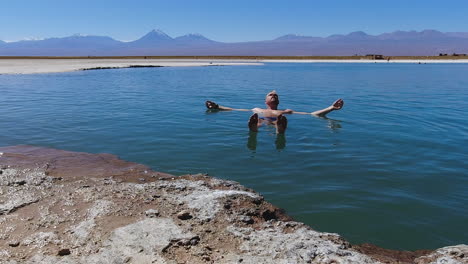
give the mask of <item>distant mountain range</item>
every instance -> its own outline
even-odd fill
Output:
[[[328,37],[322,37],[302,36],[290,34],[271,40],[230,43],[218,42],[197,34],[190,34],[174,38],[159,30],[153,30],[139,39],[129,42],[122,42],[106,36],[86,36],[76,35],[60,38],[52,38],[41,40],[26,40],[14,42],[8,42],[0,41],[0,56],[178,56],[228,55],[237,56],[350,56],[354,55],[379,54],[390,56],[423,56],[458,53],[468,54],[468,32],[449,32],[445,33],[434,30],[414,31],[398,31],[376,35],[369,35],[361,31],[353,32],[346,35],[332,35]]]

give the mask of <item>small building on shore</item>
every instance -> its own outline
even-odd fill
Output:
[[[384,58],[384,56],[379,54],[366,54],[366,57],[369,57],[370,59],[377,60],[383,60]]]

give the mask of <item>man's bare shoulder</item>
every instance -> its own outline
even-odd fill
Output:
[[[253,108],[252,111],[255,113],[262,113],[266,110],[268,109],[257,108]]]

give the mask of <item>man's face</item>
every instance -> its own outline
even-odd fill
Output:
[[[268,93],[265,99],[265,103],[268,105],[278,105],[279,103],[279,98],[276,92],[275,91],[271,91],[273,92]]]

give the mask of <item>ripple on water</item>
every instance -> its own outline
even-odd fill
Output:
[[[432,248],[464,243],[468,240],[465,228],[468,217],[468,173],[467,156],[468,120],[464,114],[468,97],[468,82],[465,76],[468,65],[432,65],[390,64],[295,64],[280,63],[261,66],[225,67],[128,69],[52,74],[0,76],[0,91],[2,103],[0,109],[0,145],[29,144],[96,153],[109,152],[128,160],[149,165],[154,169],[178,175],[190,173],[207,173],[214,176],[237,181],[260,192],[272,203],[285,209],[295,218],[321,231],[338,232],[354,243],[370,242],[389,248],[409,249]],[[330,120],[306,115],[288,115],[289,127],[285,137],[277,137],[273,126],[262,127],[255,137],[246,130],[250,112],[205,112],[204,100],[212,100],[222,105],[244,108],[262,107],[265,93],[275,88],[281,96],[281,107],[304,111],[313,111],[327,106],[339,97],[346,101],[343,110],[329,115]]]

